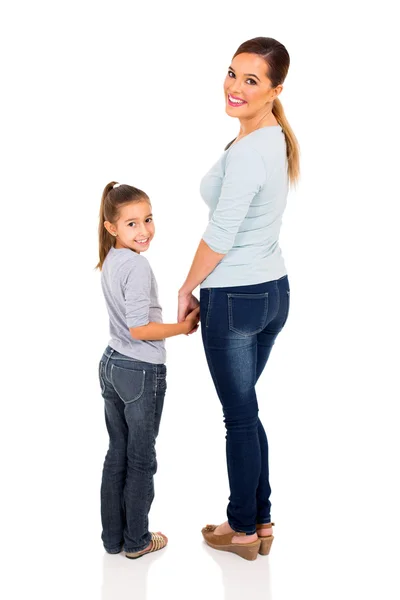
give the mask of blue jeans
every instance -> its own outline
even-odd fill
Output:
[[[217,288],[202,288],[200,292],[201,330],[206,357],[211,375],[222,406],[226,431],[226,454],[230,493],[227,515],[230,526],[236,531],[250,535],[256,532],[256,523],[271,523],[271,512],[267,437],[258,415],[258,407],[255,385],[265,366],[276,338],[284,326],[288,317],[290,290],[287,275],[281,279],[254,285]]]
[[[105,549],[110,553],[119,553],[123,547],[126,552],[137,552],[147,547],[152,539],[148,527],[148,515],[154,496],[154,484],[153,477],[157,470],[155,444],[159,429],[166,389],[166,366],[162,364],[154,364],[138,361],[121,354],[107,346],[99,364],[99,375],[101,390],[105,405],[105,417],[109,438],[109,447],[104,464],[101,488],[101,502],[102,538]]]

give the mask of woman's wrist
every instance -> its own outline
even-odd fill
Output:
[[[183,286],[179,289],[178,293],[178,297],[181,298],[187,297],[191,295],[192,294],[192,290],[189,289],[184,286]]]

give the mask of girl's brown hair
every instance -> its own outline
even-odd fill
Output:
[[[250,53],[259,55],[264,59],[268,67],[267,77],[271,80],[272,87],[276,87],[284,83],[290,64],[290,58],[285,46],[273,38],[261,37],[256,37],[241,44],[234,55],[233,58],[242,53]],[[300,154],[298,141],[285,115],[281,101],[277,97],[273,102],[273,106],[272,111],[279,124],[282,128],[285,136],[286,142],[288,165],[288,174],[290,183],[294,184],[298,181],[300,172],[299,159]]]
[[[123,184],[116,187],[117,182],[110,182],[105,186],[102,196],[99,217],[99,261],[95,268],[101,270],[105,259],[109,251],[115,244],[115,237],[108,232],[104,225],[105,221],[115,223],[118,219],[120,208],[124,205],[134,202],[147,201],[150,205],[150,200],[146,193],[139,189],[132,186]]]

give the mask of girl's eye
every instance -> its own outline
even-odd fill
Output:
[[[153,219],[150,217],[147,219],[146,218],[146,222],[152,222]]]
[[[132,222],[128,224],[129,227],[133,227],[135,224],[136,223]]]

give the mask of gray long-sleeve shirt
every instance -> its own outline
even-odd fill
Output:
[[[133,339],[128,329],[146,325],[150,322],[162,323],[162,309],[158,299],[158,287],[152,270],[148,261],[144,256],[129,249],[119,249],[111,248],[104,261],[102,269],[101,282],[110,321],[110,346],[122,354],[135,359],[155,364],[164,364],[166,360],[165,340],[147,341]]]
[[[279,235],[288,192],[288,180],[285,136],[280,126],[270,126],[257,129],[229,147],[203,178],[200,187],[201,195],[210,209],[208,225],[203,236],[204,241],[216,252],[225,254],[224,258],[201,284],[200,288],[250,285],[278,279],[287,273],[279,244]]]

